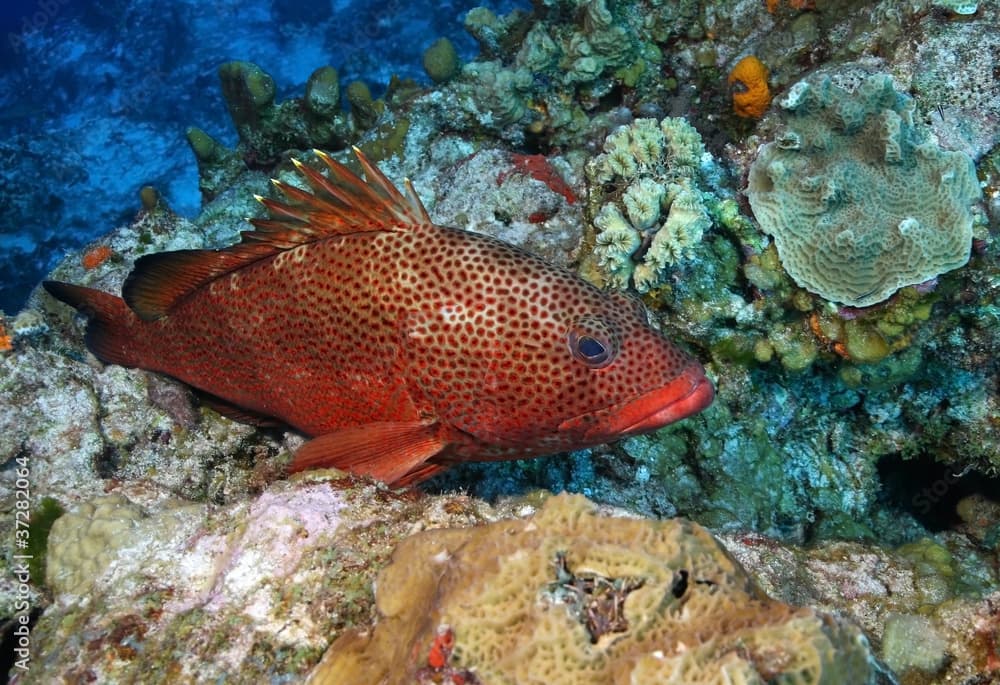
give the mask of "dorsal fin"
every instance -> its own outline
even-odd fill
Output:
[[[430,218],[408,180],[405,181],[405,197],[388,178],[355,147],[353,151],[365,174],[365,181],[321,150],[312,151],[327,167],[329,177],[295,159],[293,163],[310,190],[304,190],[277,180],[271,181],[285,199],[257,198],[268,211],[268,218],[250,219],[256,230],[242,232],[240,243],[220,250],[186,250],[153,254],[140,258],[123,286],[123,297],[131,308],[145,321],[164,317],[175,304],[189,294],[222,276],[283,251],[338,235],[365,232],[409,230],[430,223]]]

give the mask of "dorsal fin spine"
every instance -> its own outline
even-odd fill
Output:
[[[338,235],[384,231],[406,231],[431,223],[429,217],[407,180],[405,196],[355,147],[355,153],[368,181],[364,181],[342,164],[319,151],[316,155],[330,171],[330,178],[297,160],[291,160],[312,192],[278,181],[273,183],[285,200],[257,197],[269,214],[266,218],[250,219],[256,230],[243,232],[241,242],[221,250],[190,250],[149,255],[138,260],[123,289],[124,300],[144,320],[158,319],[196,290],[225,275],[283,251]]]
[[[406,199],[400,194],[398,190],[379,169],[364,156],[355,145],[353,149],[365,174],[365,179],[369,187],[375,186],[380,189],[395,203],[396,207],[405,207],[408,203]],[[329,167],[332,161],[329,156],[324,154],[321,158]]]
[[[404,181],[404,185],[407,195],[407,199],[412,208],[419,216],[421,223],[430,224],[431,220],[423,204],[410,181],[407,177]]]
[[[315,192],[305,203],[317,208],[324,205],[329,209],[335,209],[334,214],[348,223],[360,224],[367,223],[376,225],[389,223],[389,219],[380,211],[386,203],[386,199],[375,193],[343,165],[330,166],[331,171],[339,181],[339,185],[334,183],[319,172],[305,165],[297,160],[293,160],[297,168]],[[396,213],[390,213],[394,218]]]

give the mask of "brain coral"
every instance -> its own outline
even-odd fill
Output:
[[[335,642],[310,677],[309,683],[347,685],[441,683],[606,685],[613,683],[710,683],[861,684],[875,681],[872,656],[860,631],[852,625],[768,599],[759,592],[739,566],[704,528],[684,520],[650,521],[601,516],[583,496],[553,496],[532,519],[503,521],[470,529],[432,530],[405,539],[377,580],[376,600],[381,619],[373,632],[349,632]]]
[[[773,142],[763,146],[751,169],[746,193],[762,229],[773,236],[782,263],[796,283],[826,299],[851,306],[867,306],[883,301],[903,286],[919,283],[966,264],[970,254],[973,218],[970,206],[981,196],[972,161],[965,153],[944,151],[920,134],[913,122],[914,101],[895,90],[889,75],[872,75],[850,93],[827,78],[799,81],[779,103],[788,113],[786,130]]]

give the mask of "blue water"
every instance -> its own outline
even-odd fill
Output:
[[[254,61],[275,77],[281,99],[301,95],[310,72],[328,63],[338,69],[343,83],[363,78],[377,95],[393,73],[428,84],[420,63],[423,50],[439,36],[449,36],[465,60],[475,56],[477,46],[461,27],[466,11],[481,4],[506,13],[516,4],[511,0],[484,0],[280,2],[276,0],[111,0],[77,3],[66,0],[30,0],[0,9],[0,311],[17,312],[35,285],[66,253],[129,221],[139,208],[138,189],[151,183],[177,212],[191,217],[200,209],[196,166],[183,133],[194,124],[231,146],[236,139],[221,96],[216,70],[220,63],[234,59]]]

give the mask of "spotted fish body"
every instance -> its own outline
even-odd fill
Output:
[[[405,197],[359,153],[368,183],[322,153],[317,153],[329,176],[297,163],[309,191],[276,182],[284,200],[261,199],[271,215],[229,249],[161,253],[139,259],[123,290],[124,298],[59,282],[46,282],[48,292],[91,315],[87,344],[104,361],[166,373],[216,398],[239,417],[272,417],[314,438],[297,451],[291,470],[334,465],[394,483],[416,482],[457,461],[514,459],[582,448],[658,428],[705,408],[715,394],[700,365],[648,325],[642,305],[622,295],[604,293],[574,275],[499,240],[433,224],[408,183]]]

